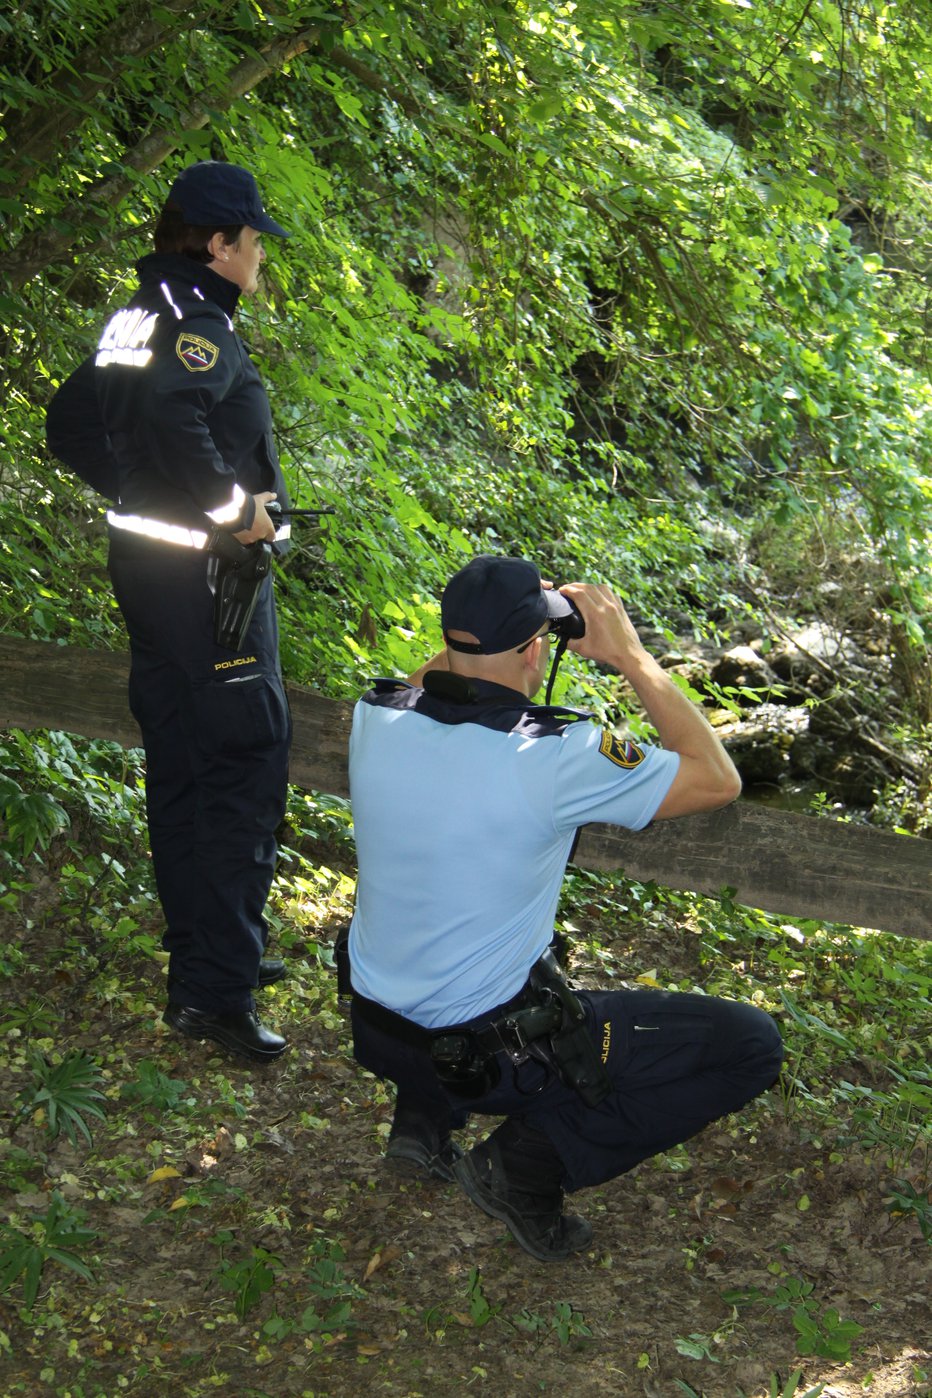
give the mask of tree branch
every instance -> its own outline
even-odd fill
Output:
[[[0,255],[0,278],[15,292],[48,265],[65,254],[74,243],[80,229],[90,226],[100,228],[106,223],[106,211],[116,206],[134,186],[133,174],[152,172],[180,143],[180,134],[203,128],[219,110],[223,110],[285,64],[317,43],[321,32],[318,26],[311,26],[277,40],[258,53],[246,57],[229,72],[222,87],[193,100],[186,111],[179,114],[177,125],[172,132],[156,132],[141,141],[124,155],[121,172],[92,186],[85,195],[69,202],[40,227],[27,234],[15,247]]]
[[[131,61],[148,55],[184,29],[192,28],[203,20],[203,11],[191,11],[189,0],[163,0],[156,19],[151,15],[149,3],[134,6],[107,30],[104,39],[86,44],[66,67],[62,67],[47,83],[48,101],[31,109],[10,125],[0,151],[0,167],[17,171],[4,193],[17,193],[27,186],[36,167],[56,156],[61,157],[67,139],[84,119],[89,108],[116,84]]]

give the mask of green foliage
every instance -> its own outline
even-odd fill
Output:
[[[14,1033],[18,1035],[27,1035],[31,1038],[43,1038],[52,1037],[57,1021],[53,1006],[46,1000],[38,996],[32,996],[24,1005],[11,1005],[0,1022],[0,1034]]]
[[[6,837],[0,848],[18,859],[26,858],[36,848],[47,849],[54,836],[70,827],[75,817],[99,819],[111,845],[117,845],[129,835],[142,810],[142,788],[133,768],[133,758],[117,744],[101,740],[77,740],[62,732],[33,732],[28,735],[16,729],[0,734],[0,755],[5,773],[0,779],[0,810],[6,825]]]
[[[339,1245],[325,1239],[316,1239],[312,1249],[312,1260],[306,1270],[305,1286],[313,1299],[303,1312],[298,1322],[298,1328],[305,1333],[324,1337],[346,1329],[351,1323],[352,1304],[364,1296],[364,1291],[346,1276],[344,1268],[345,1254]]]
[[[889,1184],[887,1210],[896,1217],[905,1216],[913,1216],[919,1226],[922,1236],[928,1242],[932,1244],[932,1189],[918,1190],[910,1180],[896,1179]]]
[[[884,1080],[853,1084],[843,1076],[833,1087],[830,1112],[849,1107],[850,1130],[864,1145],[885,1151],[892,1166],[909,1161],[916,1149],[929,1144],[932,1121],[932,1085],[926,1066],[926,1051],[922,1027],[925,1011],[920,1008],[928,996],[930,983],[921,950],[910,955],[916,967],[905,965],[902,957],[886,959],[868,942],[850,970],[841,956],[832,964],[832,974],[847,1005],[847,1032],[799,1005],[796,998],[781,987],[779,994],[784,1007],[803,1034],[797,1057],[791,1056],[787,1082],[791,1104],[795,1093],[812,1102],[815,1098],[805,1081],[813,1078],[824,1055],[868,1056]],[[894,985],[903,991],[903,1015],[899,1031],[892,1032],[880,1011]],[[806,1080],[797,1076],[804,1066]]]
[[[552,1324],[553,1332],[561,1345],[567,1345],[572,1338],[591,1338],[592,1330],[585,1322],[581,1313],[569,1302],[561,1301],[556,1304]]]
[[[16,781],[6,776],[0,776],[0,812],[6,827],[6,836],[9,841],[20,848],[23,858],[27,856],[38,846],[45,850],[54,834],[67,827],[69,820],[67,813],[57,801],[46,793],[36,792],[24,792]]]
[[[342,1265],[346,1258],[340,1246],[329,1240],[317,1238],[312,1249],[312,1260],[302,1279],[302,1289],[313,1297],[296,1321],[276,1314],[263,1324],[262,1333],[268,1339],[278,1341],[293,1333],[304,1335],[311,1347],[317,1348],[353,1326],[353,1304],[366,1295],[358,1285],[347,1278]]]
[[[916,82],[929,38],[910,16],[890,25],[880,4],[753,7],[707,4],[648,14],[630,0],[582,0],[572,8],[435,6],[425,34],[419,6],[380,3],[353,16],[288,0],[273,13],[242,6],[230,23],[203,6],[176,18],[177,0],[153,15],[143,43],[130,16],[90,0],[5,34],[7,118],[0,199],[9,242],[0,270],[21,296],[0,302],[10,430],[0,453],[3,573],[0,620],[19,634],[111,645],[121,635],[104,573],[100,507],[44,454],[41,408],[52,388],[93,342],[105,309],[122,296],[170,177],[189,160],[211,154],[247,163],[298,236],[271,251],[262,296],[239,310],[244,330],[269,385],[284,462],[300,501],[332,504],[337,513],[296,547],[285,571],[285,669],[336,695],[354,692],[370,666],[403,672],[433,631],[435,598],[445,574],[475,548],[524,548],[563,576],[610,575],[650,617],[678,602],[700,624],[723,590],[714,550],[692,537],[699,479],[714,513],[725,499],[781,530],[830,504],[865,531],[888,585],[903,657],[923,656],[928,622],[930,394],[919,344],[928,261],[918,195],[929,175]],[[163,145],[153,146],[148,124],[156,94]],[[296,36],[286,76],[275,65]],[[271,66],[245,73],[260,48]]]
[[[571,1340],[584,1340],[591,1337],[592,1331],[578,1309],[569,1301],[557,1301],[549,1314],[525,1307],[508,1318],[504,1313],[504,1303],[489,1301],[483,1282],[481,1269],[472,1266],[468,1273],[466,1285],[466,1308],[447,1312],[440,1306],[433,1306],[425,1315],[425,1327],[438,1343],[444,1339],[447,1329],[452,1324],[480,1330],[496,1320],[515,1331],[541,1340],[550,1335],[562,1346],[568,1345]]]
[[[553,1312],[549,1317],[526,1308],[510,1318],[510,1324],[518,1331],[543,1337],[549,1330],[561,1345],[568,1345],[571,1339],[584,1339],[592,1337],[592,1330],[586,1323],[583,1316],[570,1302],[560,1301],[555,1304]]]
[[[165,1075],[151,1060],[142,1060],[137,1066],[136,1081],[124,1083],[120,1093],[123,1098],[142,1107],[150,1119],[156,1119],[159,1114],[192,1110],[196,1100],[189,1096],[189,1086],[185,1081]]]
[[[815,1355],[839,1362],[847,1361],[851,1356],[851,1345],[864,1328],[853,1321],[843,1320],[835,1308],[827,1308],[820,1317],[814,1308],[803,1305],[793,1312],[793,1323],[798,1333],[797,1350],[801,1356]]]
[[[29,1059],[32,1081],[20,1094],[20,1115],[41,1114],[49,1136],[53,1140],[63,1131],[72,1145],[77,1145],[79,1133],[90,1144],[91,1134],[85,1118],[103,1119],[106,1111],[99,1105],[104,1095],[97,1089],[102,1077],[99,1065],[83,1051],[69,1053],[55,1064],[37,1050],[31,1050]]]
[[[254,1246],[247,1256],[227,1262],[225,1258],[215,1273],[222,1288],[233,1293],[235,1313],[242,1322],[248,1313],[274,1285],[276,1275],[281,1269],[281,1260],[262,1247]],[[232,1241],[232,1234],[224,1233],[215,1237],[214,1242],[222,1247]]]
[[[37,1216],[28,1234],[6,1223],[0,1223],[0,1293],[9,1292],[19,1278],[23,1277],[23,1296],[26,1307],[31,1309],[36,1299],[45,1264],[50,1261],[56,1262],[85,1280],[94,1281],[90,1267],[73,1251],[85,1246],[96,1238],[96,1233],[84,1227],[85,1215],[82,1210],[70,1207],[56,1189],[51,1196],[48,1209]]]
[[[480,1268],[470,1268],[467,1285],[467,1294],[468,1312],[471,1323],[478,1328],[485,1326],[501,1312],[502,1308],[500,1304],[490,1305],[483,1289]]]
[[[5,1188],[13,1192],[25,1190],[28,1185],[29,1178],[41,1169],[41,1164],[32,1153],[20,1147],[10,1144],[0,1157],[0,1180]]]
[[[302,1289],[313,1298],[296,1320],[275,1314],[262,1325],[262,1334],[267,1340],[279,1341],[294,1332],[313,1338],[308,1341],[312,1346],[323,1342],[352,1323],[353,1302],[364,1296],[362,1289],[344,1276],[342,1248],[329,1240],[317,1238],[312,1246],[310,1262],[302,1279]],[[224,1257],[215,1274],[222,1288],[233,1293],[235,1311],[241,1322],[274,1286],[276,1277],[282,1270],[282,1260],[260,1246],[253,1246],[247,1255],[229,1261]],[[211,1240],[223,1251],[234,1241],[234,1234],[225,1229]]]
[[[692,1333],[687,1337],[677,1337],[674,1342],[677,1352],[689,1358],[706,1360],[713,1363],[720,1362],[717,1356],[712,1353],[711,1346],[715,1338],[698,1333]]]
[[[137,836],[143,816],[143,788],[139,753],[127,753],[115,743],[101,740],[85,741],[60,732],[23,733],[13,729],[0,736],[0,760],[6,769],[0,787],[29,792],[28,804],[13,798],[18,826],[9,820],[0,836],[0,870],[7,880],[0,888],[0,907],[12,910],[29,903],[32,871],[39,862],[39,852],[53,861],[59,890],[59,911],[70,915],[71,932],[84,958],[94,957],[100,969],[116,955],[158,955],[160,934],[153,929],[155,893],[149,859]],[[15,951],[0,951],[0,970],[9,975],[14,971]],[[93,852],[83,849],[82,834],[90,825],[95,831]],[[25,812],[35,817],[34,825],[25,825]],[[68,851],[81,852],[78,858],[67,858]]]
[[[352,815],[349,801],[342,798],[290,788],[287,818],[289,839],[297,841],[318,841],[325,844],[332,843],[348,849],[352,848]]]
[[[855,1322],[843,1320],[835,1308],[827,1308],[820,1316],[818,1303],[813,1296],[814,1285],[797,1278],[788,1278],[769,1296],[756,1288],[745,1291],[737,1290],[724,1293],[723,1300],[734,1305],[759,1304],[777,1311],[789,1311],[797,1334],[796,1351],[803,1356],[815,1355],[841,1362],[851,1358],[851,1345],[864,1328]]]
[[[776,1375],[771,1376],[769,1392],[769,1398],[820,1398],[826,1385],[821,1382],[811,1387],[806,1389],[805,1393],[801,1392],[803,1382],[802,1371],[796,1370],[789,1374],[784,1384]]]

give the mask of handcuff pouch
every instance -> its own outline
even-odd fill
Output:
[[[441,1032],[433,1036],[429,1048],[430,1055],[437,1078],[449,1090],[466,1099],[473,1100],[484,1096],[495,1088],[500,1080],[500,1068],[495,1053],[480,1048],[473,1034],[465,1031],[450,1033]]]

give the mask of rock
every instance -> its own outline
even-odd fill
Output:
[[[723,653],[713,665],[710,672],[712,680],[723,687],[744,687],[762,690],[769,690],[780,683],[778,676],[765,659],[751,645],[739,645]]]
[[[806,778],[815,778],[827,781],[837,755],[832,743],[810,731],[798,734],[793,743],[790,756],[791,768],[794,775]]]
[[[746,785],[777,783],[788,777],[791,771],[791,753],[799,735],[807,733],[809,712],[803,708],[794,708],[766,702],[758,706],[741,719],[716,728]]]
[[[856,753],[845,753],[832,765],[828,779],[833,791],[850,807],[872,807],[879,787],[884,783],[885,774],[879,762],[870,756]]]
[[[852,666],[869,666],[868,658],[851,638],[843,635],[821,621],[816,621],[795,632],[771,652],[769,660],[775,672],[789,687],[788,697],[791,701],[828,692]]]
[[[899,707],[888,654],[873,655],[853,638],[819,619],[800,627],[771,650],[751,626],[734,625],[729,632],[734,641],[726,650],[695,634],[653,631],[649,648],[666,670],[684,678],[698,693],[706,692],[710,681],[736,699],[740,714],[714,708],[711,696],[704,710],[737,766],[746,787],[799,787],[824,790],[830,799],[857,808],[871,807],[888,780],[904,770],[894,745],[888,750],[886,734],[892,728]],[[739,691],[752,690],[768,695],[766,703],[753,705]]]

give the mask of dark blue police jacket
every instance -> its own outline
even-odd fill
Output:
[[[49,405],[46,424],[49,449],[94,489],[117,504],[117,512],[203,530],[209,512],[225,505],[235,484],[248,495],[272,490],[286,509],[288,500],[273,438],[271,412],[259,374],[232,322],[240,288],[204,265],[179,254],[149,254],[136,265],[142,282],[131,302],[108,321],[97,350],[62,385]]]

